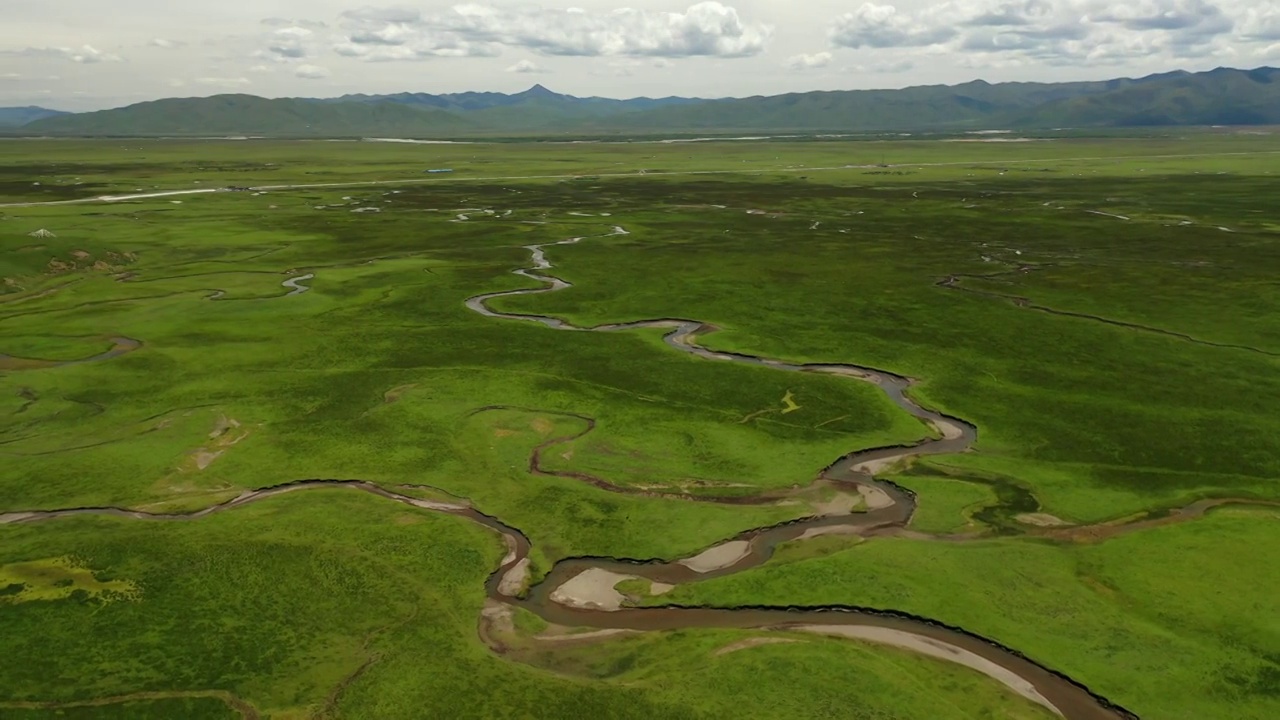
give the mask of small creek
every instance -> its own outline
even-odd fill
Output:
[[[281,285],[292,290],[285,297],[303,294],[312,288],[300,284],[301,282],[310,280],[315,277],[314,273],[309,273],[300,276],[292,277],[282,282]]]
[[[0,353],[0,371],[11,370],[27,370],[44,369],[78,365],[104,361],[130,353],[142,347],[141,341],[126,337],[111,337],[112,344],[111,348],[95,356],[75,360],[61,361],[26,358],[11,356]]]

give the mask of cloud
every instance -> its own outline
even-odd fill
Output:
[[[789,58],[784,62],[784,66],[792,70],[803,70],[827,67],[833,59],[833,55],[829,52],[821,52],[814,54],[802,54],[793,56]]]
[[[92,64],[104,62],[119,62],[123,60],[120,56],[114,54],[102,52],[87,44],[78,48],[66,47],[30,47],[15,51],[5,51],[0,54],[30,57],[41,57],[63,59],[82,64]]]
[[[1130,0],[1125,3],[1118,3],[1107,10],[1091,18],[1103,22],[1118,23],[1131,30],[1157,30],[1176,31],[1197,30],[1201,32],[1214,34],[1231,30],[1233,23],[1218,7],[1204,0]]]
[[[184,47],[187,43],[180,41],[173,40],[162,38],[154,38],[147,44],[154,47],[166,49],[174,49]]]
[[[7,81],[16,81],[22,79],[21,75],[17,73],[10,72],[8,73],[0,74],[0,80]]]
[[[1024,60],[1050,64],[1109,64],[1142,57],[1160,57],[1177,60],[1227,53],[1240,16],[1257,39],[1268,39],[1272,29],[1280,39],[1280,10],[1242,10],[1245,0],[1127,0],[1123,4],[1104,0],[948,0],[903,13],[891,5],[863,4],[857,11],[839,16],[829,30],[833,46],[852,48],[925,48],[933,52],[954,52],[1006,58],[1002,63]]]
[[[273,72],[273,68],[265,65],[255,65],[248,68],[249,73],[257,74],[261,74]]]
[[[520,48],[546,56],[691,57],[695,56],[742,57],[762,53],[773,31],[765,24],[744,22],[734,8],[712,1],[692,5],[682,12],[659,12],[626,8],[606,12],[577,9],[505,8],[479,4],[461,4],[441,13],[425,14],[409,8],[365,8],[344,13],[340,25],[342,37],[333,48],[340,54],[372,61],[419,60],[434,57],[494,56],[505,47]]]
[[[1280,5],[1269,3],[1261,7],[1251,7],[1246,10],[1240,25],[1241,35],[1247,39],[1262,41],[1280,41]],[[1273,47],[1269,47],[1263,54],[1270,56]]]
[[[506,68],[506,72],[526,74],[542,73],[546,72],[531,60],[523,59]]]
[[[270,34],[266,51],[266,57],[286,62],[290,60],[302,59],[308,57],[310,40],[313,34],[313,30],[297,25],[289,25],[283,27],[279,27]]]
[[[297,27],[312,30],[319,30],[329,27],[325,22],[302,19],[290,19],[275,17],[262,20],[260,24],[269,27],[276,28]]]
[[[843,68],[847,71],[851,70],[858,73],[891,74],[905,72],[914,69],[916,66],[915,62],[909,59],[877,62],[869,65],[858,65],[851,68]]]
[[[328,69],[319,66],[308,64],[302,64],[295,71],[295,76],[304,79],[322,79],[328,77],[330,73]]]
[[[252,84],[249,79],[242,77],[229,78],[215,77],[201,77],[193,80],[192,84],[224,88],[236,88],[246,86]]]
[[[831,42],[838,47],[856,48],[919,47],[945,42],[955,37],[956,31],[953,26],[932,22],[927,11],[915,14],[899,13],[894,6],[865,3],[857,11],[839,16],[831,31]]]

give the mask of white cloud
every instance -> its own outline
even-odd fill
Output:
[[[17,73],[10,72],[0,75],[0,80],[7,81],[14,81],[22,79],[21,75]]]
[[[273,72],[273,68],[265,65],[255,65],[248,68],[248,73],[259,74],[263,74]]]
[[[342,38],[334,47],[339,54],[374,61],[423,59],[433,57],[494,56],[504,47],[519,47],[542,55],[577,56],[685,57],[698,56],[741,57],[762,53],[773,31],[765,24],[744,22],[733,8],[711,0],[692,5],[683,12],[661,12],[623,8],[609,12],[576,9],[506,8],[476,4],[457,5],[444,13],[426,14],[408,8],[366,8],[342,14]]]
[[[117,55],[100,51],[87,44],[77,48],[69,47],[30,47],[15,51],[5,51],[0,54],[33,57],[41,57],[63,59],[82,64],[92,64],[104,62],[119,62],[123,59]]]
[[[842,70],[865,74],[867,73],[878,74],[893,74],[905,72],[916,68],[916,63],[909,59],[903,59],[894,61],[884,61],[868,64],[870,65],[857,65],[850,68],[844,68]]]
[[[801,70],[827,67],[833,59],[833,55],[829,52],[821,52],[814,54],[802,54],[793,56],[789,58],[784,62],[784,66],[793,70]]]
[[[242,87],[252,84],[249,79],[242,77],[229,78],[217,77],[201,77],[193,80],[193,84],[224,88],[235,88]]]
[[[942,43],[955,37],[955,28],[949,25],[935,22],[927,16],[933,13],[929,10],[913,14],[899,13],[895,6],[864,3],[857,11],[838,16],[831,31],[831,40],[835,46],[853,48],[918,47]]]
[[[1249,7],[1245,12],[1240,25],[1241,34],[1248,39],[1263,41],[1280,41],[1280,5],[1273,2],[1264,2],[1261,7]],[[1270,46],[1263,54],[1268,54],[1275,46]]]
[[[533,61],[527,59],[523,59],[506,68],[506,72],[515,73],[528,74],[541,73],[546,72]]]
[[[267,27],[278,28],[296,27],[311,30],[317,30],[329,27],[325,22],[303,19],[292,19],[273,17],[262,20],[260,24]]]
[[[186,46],[186,42],[160,38],[153,38],[148,44],[151,46],[166,49],[176,49]]]
[[[308,57],[310,40],[314,32],[307,28],[295,25],[290,25],[274,30],[270,35],[266,51],[268,56],[283,61],[296,60]]]
[[[928,48],[931,52],[976,53],[992,57],[1021,58],[1050,65],[1115,63],[1138,58],[1184,59],[1220,55],[1229,49],[1238,16],[1244,16],[1255,37],[1267,39],[1273,15],[1277,16],[1275,30],[1280,39],[1280,10],[1243,10],[1230,4],[1246,0],[1127,0],[1123,4],[1104,0],[948,0],[904,13],[891,5],[863,4],[857,11],[837,17],[829,33],[834,46],[853,48]]]
[[[319,66],[308,64],[302,64],[295,71],[295,76],[304,79],[322,79],[328,77],[330,73],[328,69]]]

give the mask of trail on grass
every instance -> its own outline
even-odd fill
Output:
[[[1054,315],[1092,321],[1118,327],[1161,335],[1197,344],[1216,348],[1240,350],[1272,357],[1280,357],[1279,353],[1252,346],[1211,341],[1198,338],[1187,334],[1132,322],[1117,320],[1087,313],[1063,310],[1037,304],[1026,297],[992,291],[966,287],[961,284],[964,279],[989,280],[1015,274],[1028,272],[1042,266],[1029,266],[1025,265],[1013,270],[984,274],[952,274],[935,283],[936,286],[962,292],[1011,302],[1018,307]]]

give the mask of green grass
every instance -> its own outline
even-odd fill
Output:
[[[122,203],[0,209],[0,354],[61,362],[95,356],[123,335],[144,346],[110,361],[0,373],[0,512],[108,505],[187,513],[253,489],[304,479],[362,479],[422,496],[465,499],[530,536],[536,578],[564,557],[680,558],[746,530],[803,516],[805,505],[727,506],[609,493],[573,479],[529,473],[531,450],[551,439],[589,433],[543,452],[546,470],[591,474],[623,487],[737,496],[804,486],[838,456],[864,447],[915,442],[930,432],[863,382],[696,359],[666,347],[658,332],[571,333],[475,315],[462,304],[469,295],[532,286],[509,272],[528,263],[526,246],[625,227],[632,232],[547,250],[571,290],[494,301],[498,309],[553,314],[586,325],[678,316],[716,324],[706,345],[793,361],[862,363],[918,378],[913,397],[979,426],[976,451],[917,462],[894,479],[920,494],[913,529],[940,534],[991,528],[1012,536],[959,544],[830,537],[782,546],[769,566],[651,599],[720,604],[865,604],[929,616],[999,640],[1148,717],[1273,717],[1277,628],[1268,623],[1274,515],[1236,510],[1091,546],[1063,547],[1020,538],[1010,515],[1037,509],[1080,524],[1184,505],[1200,497],[1280,498],[1275,270],[1280,262],[1273,137],[1202,133],[1179,137],[1061,139],[1019,146],[919,141],[597,146],[409,146],[298,142],[59,141],[0,144],[0,202],[232,184],[359,181],[420,176],[421,166],[454,165],[457,177],[432,183],[188,196]],[[692,630],[543,653],[532,666],[495,657],[475,636],[483,582],[503,552],[493,537],[474,527],[339,490],[300,493],[185,524],[82,518],[0,528],[0,574],[75,557],[73,584],[135,583],[139,594],[105,603],[47,580],[46,598],[0,604],[0,656],[24,658],[0,670],[0,701],[72,702],[149,692],[227,691],[280,718],[321,709],[345,677],[378,656],[334,701],[341,717],[508,716],[712,717],[734,714],[873,717],[1034,716],[985,680],[897,651],[818,639],[713,655],[742,634]],[[221,701],[173,697],[75,713],[220,715]],[[676,172],[720,167],[744,174],[603,178],[641,168]],[[915,167],[818,171],[811,168],[876,163],[883,157]],[[285,278],[315,272],[308,293],[286,297]],[[587,175],[579,179],[481,181],[517,175]],[[537,633],[540,621],[519,615],[520,630]]]
[[[1273,573],[1258,571],[1280,560],[1274,540],[1275,511],[1221,510],[1202,520],[1138,532],[1091,546],[1061,546],[1018,539],[955,543],[890,539],[874,540],[832,555],[789,563],[783,558],[762,568],[677,589],[651,602],[727,606],[744,604],[849,605],[900,610],[959,626],[1017,649],[1146,717],[1209,717],[1272,718],[1280,702],[1275,692],[1280,627],[1266,607],[1280,590]]]
[[[172,699],[128,701],[108,704],[51,708],[24,708],[0,706],[5,717],[17,720],[45,720],[53,718],[71,720],[170,720],[174,718],[182,718],[190,720],[237,720],[243,716],[220,700],[211,698],[180,698]]]
[[[910,525],[913,530],[934,533],[948,533],[979,529],[979,524],[971,517],[974,511],[997,503],[998,498],[991,489],[957,479],[928,477],[895,476],[892,481],[916,493],[918,497],[918,507]]]
[[[806,717],[820,717],[856,696],[867,717],[892,710],[904,717],[966,717],[955,710],[955,699],[970,696],[975,706],[1015,717],[1042,717],[1035,710],[972,673],[933,661],[831,641],[811,640],[813,652],[763,647],[718,659],[707,655],[744,634],[720,631],[692,631],[603,646],[602,653],[549,654],[558,675],[501,659],[478,642],[474,630],[485,578],[502,552],[497,537],[465,521],[410,509],[352,491],[326,490],[287,495],[191,523],[147,524],[116,519],[76,518],[52,524],[1,528],[0,562],[51,552],[80,556],[106,576],[132,579],[142,590],[134,599],[106,604],[87,598],[0,607],[7,630],[0,645],[5,656],[25,659],[0,667],[0,683],[8,702],[79,702],[140,691],[228,691],[271,717],[306,717],[323,710],[343,680],[372,659],[360,678],[332,701],[342,717],[415,718],[427,708],[446,717],[566,716],[585,711],[612,717],[721,717],[725,691],[745,686],[766,667],[781,667],[793,681],[757,695],[745,717],[776,717],[777,706]],[[114,709],[126,715],[177,711],[188,705],[210,717],[221,717],[207,702],[175,701]],[[906,691],[937,681],[937,692],[915,698]],[[527,630],[541,630],[538,622],[520,621]],[[908,693],[905,705],[893,696]],[[31,711],[16,716],[50,716]]]

